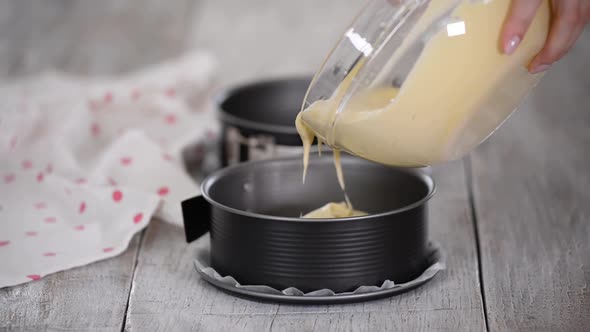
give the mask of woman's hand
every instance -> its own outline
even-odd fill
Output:
[[[532,74],[547,70],[551,64],[560,59],[571,49],[581,34],[585,26],[590,20],[590,0],[551,0],[551,6],[552,14],[550,32],[543,48],[535,57],[529,65],[529,70]],[[537,10],[541,4],[543,0],[512,0],[511,8],[507,19],[505,23],[501,37],[503,47],[506,54],[512,54],[518,46],[525,34],[534,17]]]

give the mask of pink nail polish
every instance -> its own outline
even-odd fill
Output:
[[[521,40],[519,36],[513,36],[504,46],[504,53],[508,55],[512,55],[518,46]]]
[[[550,65],[545,64],[541,64],[534,67],[531,71],[532,74],[534,74],[546,71],[550,68]]]

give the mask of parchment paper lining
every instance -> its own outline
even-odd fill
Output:
[[[405,283],[397,284],[390,280],[385,280],[381,286],[361,286],[351,292],[346,292],[336,293],[329,289],[321,289],[306,293],[294,287],[287,288],[282,291],[266,285],[242,285],[236,279],[231,276],[222,276],[209,265],[209,243],[210,241],[209,234],[207,234],[196,240],[197,254],[194,264],[196,269],[212,278],[230,286],[256,292],[267,294],[310,297],[317,296],[332,296],[358,294],[368,293],[401,287],[411,287],[424,281],[430,279],[440,271],[445,269],[445,265],[440,258],[424,271],[420,276],[415,279]]]

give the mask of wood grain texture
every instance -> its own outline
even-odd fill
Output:
[[[67,330],[120,331],[122,327],[130,288],[139,241],[138,235],[131,242],[128,250],[118,257],[46,276],[41,280],[7,288],[0,289],[0,330],[23,330],[32,331],[55,330]]]
[[[80,74],[114,74],[135,69],[174,55],[182,51],[182,34],[185,30],[185,24],[194,1],[177,0],[164,2],[158,1],[55,1],[18,0],[14,1],[0,1],[0,75],[5,79],[15,76],[27,75],[50,69],[57,69]],[[38,281],[0,290],[0,330],[9,329],[38,331],[43,330],[95,330],[120,331],[123,326],[139,244],[139,234],[131,242],[127,251],[118,257],[48,276]]]
[[[194,248],[185,244],[182,229],[160,222],[150,225],[140,253],[126,323],[125,330],[197,330],[204,331],[237,330],[255,331],[266,330],[288,331],[361,330],[465,329],[476,331],[485,330],[483,310],[478,279],[476,250],[464,171],[461,162],[435,170],[440,192],[432,202],[432,238],[443,244],[449,269],[424,287],[398,297],[369,303],[337,306],[295,306],[264,304],[236,298],[221,292],[200,279],[193,268]],[[363,2],[355,0],[343,1],[251,1],[245,2],[208,0],[201,4],[185,43],[190,46],[205,47],[214,51],[222,64],[220,76],[223,85],[247,80],[313,72]]]
[[[438,193],[431,203],[431,233],[434,240],[442,243],[448,268],[423,287],[397,297],[366,303],[343,305],[302,306],[267,304],[236,298],[220,291],[201,280],[191,264],[195,255],[194,246],[185,244],[182,229],[160,222],[150,225],[140,254],[128,312],[126,330],[154,330],[159,331],[178,330],[221,331],[225,330],[248,331],[275,330],[280,331],[332,331],[351,330],[372,331],[395,330],[429,330],[433,329],[483,331],[485,327],[478,275],[473,225],[471,220],[464,171],[460,162],[434,170],[438,184]]]
[[[520,110],[486,143],[472,155],[475,206],[477,212],[482,258],[483,280],[490,330],[497,331],[523,330],[574,331],[588,331],[590,324],[590,119],[590,71],[587,66],[590,52],[590,34],[587,30],[576,48],[548,74]]]
[[[463,165],[455,163],[434,169],[439,191],[431,203],[431,236],[443,246],[448,268],[426,286],[401,296],[368,303],[336,306],[297,306],[264,304],[235,298],[221,292],[201,280],[191,266],[195,248],[184,243],[181,229],[158,221],[149,226],[141,249],[137,236],[123,256],[52,275],[38,281],[0,291],[0,330],[182,330],[374,331],[387,330],[485,330],[473,226]],[[472,155],[473,195],[481,245],[482,267],[488,323],[491,331],[526,330],[587,330],[590,323],[590,195],[590,72],[587,59],[590,52],[590,35],[587,31],[573,51],[550,73],[519,112],[501,130]],[[312,73],[364,1],[360,0],[263,0],[245,1],[223,0],[100,0],[0,0],[0,77],[4,79],[55,68],[81,74],[116,74],[136,69],[194,48],[211,48],[221,63],[220,82],[224,85],[261,78]]]

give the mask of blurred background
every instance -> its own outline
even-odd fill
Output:
[[[588,28],[565,58],[554,66],[515,115],[490,139],[465,159],[433,170],[439,189],[431,211],[433,239],[443,244],[448,258],[449,271],[423,292],[400,298],[391,311],[378,303],[373,309],[386,321],[416,322],[415,327],[455,330],[474,319],[482,331],[484,314],[492,330],[585,330],[589,322],[590,242],[590,63],[590,32]],[[217,87],[267,78],[313,74],[365,1],[357,0],[0,0],[0,81],[55,69],[81,75],[109,75],[126,73],[168,60],[195,49],[209,50],[218,60]],[[162,223],[151,223],[144,242],[135,241],[125,255],[103,264],[98,264],[62,274],[30,288],[30,292],[0,293],[0,317],[17,317],[19,312],[29,312],[32,327],[48,315],[47,303],[60,303],[51,297],[56,296],[69,306],[51,309],[54,320],[85,327],[123,321],[128,297],[121,299],[119,309],[110,303],[112,294],[123,293],[132,277],[141,276],[129,309],[130,324],[150,327],[191,321],[202,312],[225,311],[229,302],[203,302],[202,307],[190,306],[189,291],[200,292],[185,276],[194,272],[187,262],[193,255],[186,250],[182,230]],[[247,305],[248,315],[209,315],[209,321],[234,327],[232,319],[258,319],[268,308]],[[355,319],[363,324],[371,319],[364,305],[328,315],[330,322],[352,321],[356,309]],[[88,284],[107,279],[95,277],[105,274],[125,285],[110,293],[88,293]],[[294,327],[311,315],[307,313],[292,321]],[[2,303],[10,303],[19,308],[3,311]],[[68,279],[76,280],[77,290],[70,291]],[[277,326],[290,315],[278,315],[276,310]],[[151,309],[159,303],[170,306],[160,311]],[[144,307],[135,307],[135,299],[144,300]],[[108,311],[105,316],[97,315],[97,308]],[[136,257],[141,257],[134,274]]]
[[[51,67],[81,74],[116,74],[140,68],[181,54],[190,49],[208,49],[216,55],[220,63],[219,84],[227,84],[261,77],[313,73],[320,64],[326,54],[363,4],[362,0],[251,0],[247,1],[227,0],[106,0],[102,1],[84,0],[0,0],[0,74],[4,77],[35,73]]]

